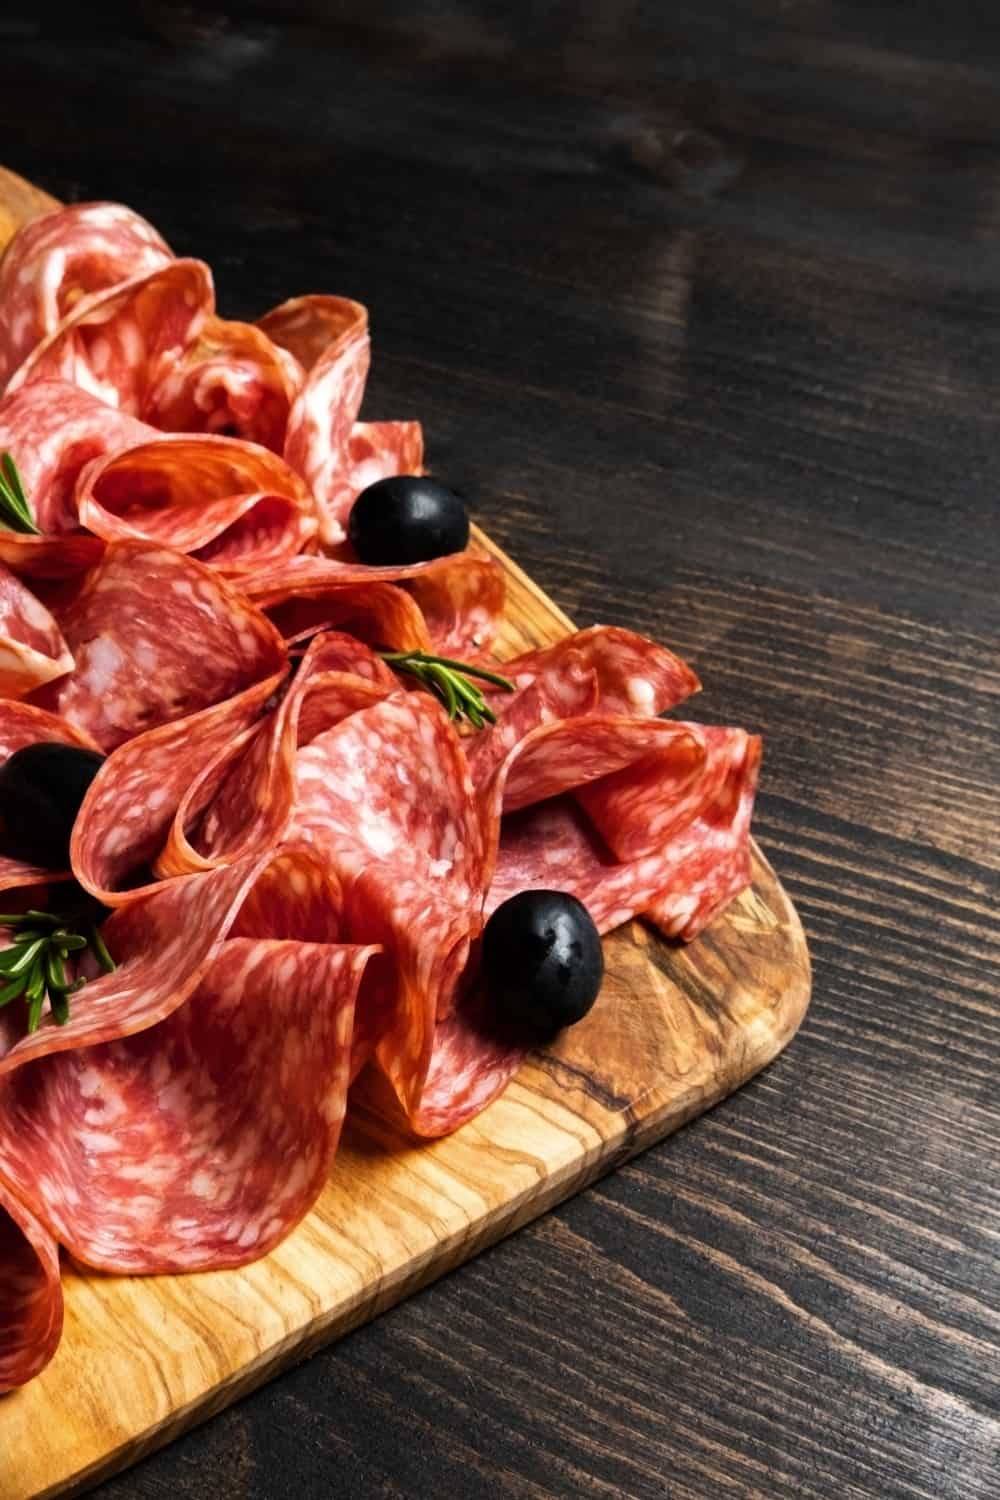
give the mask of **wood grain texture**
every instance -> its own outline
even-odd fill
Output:
[[[443,1141],[415,1144],[388,1126],[361,1080],[330,1180],[314,1210],[277,1251],[247,1269],[193,1276],[126,1279],[66,1267],[66,1322],[61,1346],[42,1376],[0,1401],[0,1492],[6,1500],[40,1500],[81,1491],[219,1410],[281,1369],[357,1326],[536,1217],[729,1095],[774,1058],[799,1028],[810,994],[810,962],[801,923],[771,868],[755,847],[753,883],[692,945],[669,944],[653,929],[635,921],[605,938],[606,976],[599,1003],[588,1017],[524,1065],[505,1093],[476,1120]],[[573,624],[478,527],[472,544],[502,562],[508,579],[507,614],[497,648],[502,658],[557,641]],[[0,249],[18,226],[56,202],[9,172],[0,171]],[[47,1419],[57,1407],[65,1413],[59,1424]]]
[[[706,685],[697,715],[761,731],[766,757],[756,827],[807,925],[815,995],[793,1049],[699,1122],[97,1491],[97,1500],[462,1497],[708,1500],[990,1500],[1000,1493],[1000,1095],[998,888],[1000,363],[1000,36],[990,7],[843,0],[601,0],[589,5],[288,1],[92,7],[75,18],[11,0],[0,15],[0,108],[6,160],[66,198],[109,194],[140,206],[181,251],[208,256],[226,312],[250,317],[294,288],[325,287],[359,296],[373,308],[374,364],[365,415],[423,417],[434,468],[463,486],[485,527],[581,625],[608,619],[660,637],[692,661]]]

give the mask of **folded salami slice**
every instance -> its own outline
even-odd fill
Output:
[[[489,912],[522,889],[557,888],[578,896],[601,931],[609,931],[635,915],[648,911],[675,936],[691,938],[749,881],[749,825],[759,765],[759,740],[741,730],[709,730],[705,726],[677,725],[680,730],[698,733],[707,751],[701,788],[686,785],[680,792],[685,817],[680,817],[675,803],[677,788],[661,781],[655,766],[643,765],[592,784],[583,792],[558,796],[503,819],[494,873],[485,908]],[[662,841],[647,853],[621,858],[605,841],[589,812],[598,814],[604,796],[615,817],[615,841],[622,850],[643,846],[645,830],[650,823],[663,828]],[[622,795],[630,775],[639,785],[635,795]],[[721,787],[717,773],[720,759],[726,768]]]
[[[235,1266],[266,1254],[308,1211],[325,1182],[345,1111],[355,1003],[374,948],[343,944],[338,929],[339,892],[330,875],[303,849],[165,883],[158,892],[111,916],[102,932],[120,967],[76,992],[70,1021],[61,1028],[49,1024],[18,1042],[1,1062],[0,1181],[81,1261],[108,1271],[142,1273]]]
[[[504,570],[493,560],[464,551],[423,563],[390,567],[372,567],[320,557],[301,556],[284,565],[249,578],[244,585],[247,593],[278,625],[286,639],[293,640],[307,632],[331,628],[359,633],[349,621],[355,599],[362,601],[379,585],[393,584],[414,598],[426,627],[423,642],[399,649],[418,649],[429,646],[446,655],[469,657],[478,654],[493,638],[502,620],[505,591]],[[359,631],[365,640],[385,646],[388,641],[372,637],[370,628]]]
[[[350,438],[360,407],[370,361],[370,347],[366,311],[356,303],[353,319],[312,365],[289,414],[284,449],[285,460],[303,477],[318,503],[321,511],[320,536],[323,543],[332,545],[345,541],[347,518],[357,492],[350,486]]]
[[[122,283],[82,300],[42,342],[36,346],[7,382],[8,393],[40,380],[59,379],[78,385],[111,406],[144,419],[159,382],[198,337],[214,306],[214,291],[210,269],[201,260],[174,260],[154,272]]]
[[[740,730],[703,726],[711,757],[722,770],[717,792],[692,823],[669,843],[670,867],[668,876],[654,901],[644,909],[644,915],[668,936],[688,941],[694,938],[752,881],[750,827],[760,768],[761,740]]]
[[[499,723],[476,736],[467,749],[476,785],[483,786],[517,744],[536,727],[559,720],[580,718],[593,713],[654,716],[679,703],[701,688],[696,676],[685,662],[647,638],[621,628],[597,626],[571,634],[552,646],[526,653],[502,664],[499,669],[519,689],[513,696],[487,687],[486,694]]]
[[[35,706],[11,700],[0,700],[0,766],[18,750],[37,743],[56,742],[94,750],[99,748],[87,733],[64,720]],[[0,891],[34,887],[69,878],[69,871],[57,872],[28,863],[3,852],[3,833],[0,829]]]
[[[335,544],[346,536],[346,518],[358,492],[379,480],[401,474],[420,474],[423,468],[423,434],[419,421],[353,422],[344,445],[346,421],[338,404],[331,421],[310,423],[303,412],[296,412],[295,425],[289,428],[290,449],[286,451],[308,476],[326,487],[322,498],[329,515],[322,539]],[[290,299],[261,318],[256,325],[293,356],[306,372],[311,372],[324,356],[333,359],[332,350],[346,340],[354,352],[345,365],[349,372],[366,357],[358,345],[358,336],[366,326],[366,311],[360,304],[332,295],[315,294]]]
[[[156,889],[151,867],[161,857],[178,809],[221,758],[226,765],[236,746],[242,748],[265,716],[267,703],[280,688],[286,673],[282,670],[250,686],[245,691],[188,717],[156,727],[120,745],[99,770],[84,799],[74,825],[70,854],[74,874],[81,885],[108,907],[126,904]],[[180,874],[201,866],[189,863],[161,870],[161,874]]]
[[[147,729],[182,718],[227,699],[281,670],[288,657],[276,628],[246,599],[209,568],[180,553],[148,543],[116,541],[65,602],[51,604],[76,663],[73,672],[40,690],[35,700],[88,733],[107,751]]]
[[[47,609],[14,574],[0,563],[0,698],[20,698],[40,686],[73,670],[73,658],[58,626]]]
[[[365,667],[365,676],[344,669],[346,637],[322,634],[313,640],[285,694],[257,730],[228,745],[189,786],[177,808],[165,848],[157,861],[156,870],[162,877],[204,869],[273,847],[284,834],[294,807],[296,751],[352,713],[368,708],[399,688],[390,670],[356,642],[352,663]]]
[[[0,262],[0,389],[36,346],[53,334],[64,319],[101,291],[157,270],[174,259],[169,249],[155,229],[131,209],[116,203],[97,202],[70,205],[32,220],[15,235]]]
[[[255,444],[218,436],[187,436],[155,434],[155,440],[116,452],[91,465],[77,484],[77,502],[81,524],[107,541],[134,538],[160,542],[192,555],[235,577],[280,565],[293,557],[317,533],[316,509],[302,482],[278,456]]]
[[[0,1182],[0,1266],[4,1267],[0,1284],[0,1395],[28,1382],[47,1365],[59,1343],[63,1321],[63,1304],[57,1243],[28,1209]]]
[[[0,559],[19,574],[59,578],[78,573],[95,562],[104,549],[99,539],[81,532],[75,489],[81,472],[90,462],[159,436],[151,428],[66,381],[47,380],[26,386],[0,400],[0,452],[10,452],[16,461],[40,536],[0,530]]]
[[[355,422],[348,439],[347,462],[345,482],[351,493],[351,505],[361,490],[383,479],[400,475],[416,475],[423,472],[424,443],[421,424],[416,421],[382,421],[378,422]]]
[[[357,328],[367,317],[365,307],[350,299],[330,294],[317,293],[301,295],[288,299],[266,313],[255,324],[275,343],[293,355],[307,373],[316,365],[323,354],[347,332]]]
[[[411,1122],[418,1129],[423,1091],[434,1066],[438,1024],[454,1014],[471,938],[478,929],[482,876],[482,837],[468,769],[458,736],[437,701],[422,693],[401,693],[348,717],[298,753],[296,808],[290,835],[310,842],[343,885],[345,934],[353,942],[382,944],[392,961],[390,996],[383,995],[376,1011],[387,1018],[374,1052]],[[364,1059],[356,1047],[355,1067]]]
[[[168,431],[220,433],[252,441],[280,453],[283,449],[290,408],[305,381],[305,373],[293,354],[273,342],[262,329],[254,325],[220,319],[210,315],[195,342],[188,347],[182,359],[165,371],[148,395],[144,416],[153,425]]]

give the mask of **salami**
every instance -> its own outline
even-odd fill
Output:
[[[287,658],[279,633],[254,606],[208,568],[174,551],[144,542],[112,542],[99,563],[89,572],[67,601],[52,606],[76,663],[73,672],[40,690],[35,699],[88,734],[107,751],[142,731],[190,715],[233,696],[281,669]]]
[[[14,574],[0,563],[0,698],[21,698],[37,687],[72,670],[73,658],[63,636],[51,614]]]
[[[265,706],[281,686],[286,672],[283,668],[239,693],[188,717],[156,727],[124,743],[110,755],[92,783],[75,822],[70,852],[73,872],[81,885],[108,907],[126,904],[155,889],[152,866],[161,855],[177,811],[220,760],[227,766],[235,748],[243,747],[265,714]],[[185,873],[201,865],[188,862],[163,873]]]
[[[219,570],[236,576],[255,569],[265,570],[289,559],[313,538],[317,528],[315,507],[301,479],[275,454],[246,442],[215,435],[190,437],[165,434],[64,381],[44,381],[23,387],[0,402],[0,450],[14,454],[41,535],[0,533],[0,556],[20,573],[61,576],[91,564],[103,549],[99,542],[133,538],[157,541],[196,555]]]
[[[92,464],[76,487],[81,524],[107,541],[131,538],[160,542],[192,555],[235,577],[290,560],[317,533],[314,503],[300,480],[277,456],[255,445],[218,436],[155,435],[155,440],[127,448]]]
[[[274,620],[287,640],[297,639],[304,632],[330,628],[355,630],[345,623],[357,602],[373,596],[376,585],[392,585],[413,597],[425,626],[421,643],[399,649],[418,649],[429,644],[444,655],[474,656],[492,641],[502,619],[505,592],[504,573],[496,561],[464,551],[424,563],[378,568],[319,557],[300,556],[283,566],[252,576],[245,585],[248,595]],[[384,645],[388,643],[362,628],[362,637]]]
[[[453,1013],[481,903],[482,837],[466,761],[457,735],[438,704],[423,693],[397,694],[342,721],[299,752],[297,760],[297,795],[292,834],[310,842],[343,884],[345,933],[353,942],[380,942],[393,957],[391,997],[380,997],[391,1024],[377,1042],[376,1056],[413,1124],[419,1121],[421,1098],[434,1053],[437,1022]]]
[[[379,422],[355,422],[349,435],[345,482],[353,500],[361,490],[385,478],[406,474],[417,475],[423,472],[424,445],[421,424],[415,421],[383,421]]]
[[[626,715],[654,716],[683,701],[701,687],[696,676],[687,665],[667,649],[622,628],[598,626],[571,634],[552,646],[523,654],[502,665],[503,672],[518,690],[513,696],[487,690],[491,705],[500,722],[475,738],[468,752],[476,784],[483,786],[515,747],[540,725],[599,712]]]
[[[289,414],[284,449],[286,461],[303,477],[321,509],[320,538],[328,546],[346,540],[346,521],[355,496],[349,481],[351,431],[359,412],[370,359],[370,347],[365,310],[359,307],[355,319],[322,354],[310,370]]]
[[[639,767],[639,780],[645,794],[632,799],[631,812],[642,828],[665,815],[665,831],[658,846],[641,855],[620,858],[606,843],[586,809],[597,810],[604,790],[600,781],[591,784],[583,795],[564,794],[503,819],[486,911],[523,890],[552,887],[570,892],[585,904],[600,931],[609,931],[645,911],[672,936],[690,939],[749,881],[749,826],[759,767],[760,741],[739,729],[709,733],[704,726],[677,726],[698,729],[706,747],[703,798],[687,798],[687,811],[697,807],[695,814],[682,822],[664,795],[658,778],[645,778],[646,767]],[[616,841],[623,850],[644,843],[634,829],[616,823]],[[623,814],[622,783],[612,778],[611,803]],[[716,774],[720,759],[727,769],[720,788]]]
[[[75,490],[80,474],[91,461],[156,436],[150,428],[65,381],[41,381],[0,400],[0,452],[9,452],[17,463],[40,535],[22,534],[0,529],[0,560],[21,575],[60,578],[78,573],[95,562],[104,549],[100,539],[81,533]]]
[[[82,387],[110,406],[142,418],[155,405],[157,385],[198,338],[215,304],[211,270],[201,260],[173,260],[157,270],[131,279],[81,300],[45,339],[35,346],[7,382],[8,394],[38,380],[61,379]]]
[[[99,202],[72,205],[34,219],[14,237],[0,263],[0,389],[36,346],[53,334],[64,319],[95,295],[124,281],[159,270],[174,257],[156,230],[135,212],[120,204]]]
[[[345,1111],[354,1009],[373,948],[344,945],[338,937],[339,894],[330,876],[303,850],[164,883],[159,891],[115,914],[105,926],[106,942],[119,961],[118,971],[87,983],[65,1028],[46,1026],[13,1047],[1,1062],[0,1180],[77,1259],[104,1270],[141,1273],[239,1265],[266,1253],[307,1211],[325,1182]]]
[[[57,1243],[27,1208],[0,1181],[0,1264],[4,1271],[0,1286],[0,1395],[23,1384],[41,1372],[51,1358],[60,1340],[63,1320],[63,1305]]]
[[[283,449],[290,408],[305,380],[304,372],[293,354],[273,343],[258,326],[210,317],[180,361],[165,371],[150,392],[144,415],[151,424],[168,431],[221,433],[246,439],[280,453]]]

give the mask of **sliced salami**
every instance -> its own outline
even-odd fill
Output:
[[[672,843],[670,872],[654,901],[644,908],[644,914],[669,937],[691,941],[752,881],[750,827],[760,768],[761,740],[740,730],[703,726],[712,758],[724,768],[716,796]]]
[[[0,563],[0,698],[20,698],[42,685],[73,670],[73,658],[58,626],[47,609],[13,573]]]
[[[519,690],[513,695],[487,688],[486,692],[499,723],[478,735],[469,747],[470,764],[476,784],[482,787],[515,747],[538,726],[597,713],[652,717],[679,703],[701,687],[695,675],[683,660],[646,638],[620,628],[596,626],[570,635],[552,646],[526,653],[502,664],[499,669]]]
[[[304,370],[292,354],[274,343],[258,326],[210,317],[180,361],[165,370],[149,393],[144,412],[147,422],[166,431],[219,433],[248,440],[281,453],[291,407],[305,381]]]
[[[74,875],[83,887],[107,906],[125,905],[153,891],[152,866],[161,857],[177,811],[211,768],[245,744],[265,714],[266,706],[285,678],[282,670],[252,685],[243,692],[184,719],[162,725],[121,744],[106,760],[91,784],[75,822],[70,852]],[[162,869],[161,874],[181,874],[202,866],[189,862]]]
[[[113,410],[95,397],[66,381],[39,381],[0,400],[0,452],[9,452],[16,461],[40,536],[0,530],[0,559],[21,575],[64,578],[91,566],[104,550],[101,541],[81,532],[76,493],[78,477],[89,462],[157,437],[154,430],[123,412]]]
[[[321,509],[320,539],[329,546],[345,541],[347,518],[356,493],[351,487],[349,446],[352,429],[359,411],[370,360],[367,316],[359,306],[356,318],[324,352],[310,370],[289,414],[284,449],[285,460],[303,477]]]
[[[707,737],[708,757],[704,774],[708,786],[715,787],[715,758],[723,755],[730,769],[722,789],[686,823],[669,825],[661,846],[639,857],[620,860],[603,839],[578,798],[568,793],[504,818],[494,874],[485,906],[488,912],[524,889],[553,888],[567,891],[583,901],[601,932],[611,930],[639,913],[655,911],[655,920],[668,925],[672,936],[692,938],[749,880],[748,832],[759,762],[759,741],[737,729]],[[647,797],[633,809],[642,819],[658,816],[659,807],[647,788]],[[592,799],[599,796],[600,781],[587,793]]]
[[[233,696],[279,671],[288,658],[276,628],[247,600],[211,570],[177,552],[144,542],[113,542],[70,599],[52,607],[76,663],[72,673],[40,690],[35,700],[91,735],[107,751],[145,730],[190,715]]]
[[[349,299],[329,294],[308,294],[288,299],[259,318],[256,325],[270,340],[290,353],[305,371],[311,371],[325,353],[346,334],[355,332],[367,325],[367,311],[362,305]]]
[[[355,1003],[373,948],[343,945],[337,935],[338,890],[327,872],[303,850],[166,883],[158,892],[116,914],[104,925],[105,938],[121,967],[78,991],[70,1023],[25,1037],[0,1064],[6,1074],[0,1116],[0,1179],[79,1260],[108,1271],[140,1273],[234,1266],[259,1257],[284,1237],[314,1202],[326,1178],[345,1110]],[[260,881],[267,887],[263,900],[247,901]]]
[[[440,706],[424,693],[397,694],[348,718],[300,751],[297,760],[297,799],[291,834],[309,841],[343,884],[345,933],[353,942],[382,944],[393,959],[391,996],[375,997],[381,1012],[392,1019],[377,1043],[376,1056],[408,1115],[415,1119],[434,1052],[436,1023],[454,1012],[481,901],[482,840],[470,779],[459,739]]]
[[[159,875],[172,875],[227,862],[274,846],[283,835],[294,810],[296,751],[355,711],[370,707],[398,688],[395,679],[383,663],[381,680],[338,670],[344,655],[340,637],[321,635],[314,639],[285,695],[257,730],[224,748],[188,788],[176,812],[166,846],[155,867]]]
[[[464,552],[417,564],[391,567],[372,567],[320,557],[300,556],[283,566],[249,578],[245,586],[248,594],[273,618],[287,639],[295,639],[305,631],[330,628],[355,630],[346,622],[345,605],[366,596],[381,583],[404,590],[415,600],[424,624],[423,643],[446,655],[470,657],[478,654],[492,641],[502,619],[505,591],[504,572],[494,560]],[[373,641],[370,631],[361,631],[364,640]],[[374,644],[389,645],[388,640],[374,638]],[[397,649],[421,649],[416,645]]]
[[[0,1395],[26,1383],[45,1368],[59,1344],[63,1322],[63,1304],[57,1242],[28,1209],[0,1181],[0,1265],[4,1270],[0,1285]]]
[[[131,538],[158,542],[197,556],[206,563],[236,577],[277,566],[290,559],[317,534],[315,506],[302,482],[279,457],[258,445],[219,436],[157,435],[157,440],[126,448],[93,463],[76,486],[81,524],[108,542]]]
[[[174,260],[152,272],[121,283],[80,301],[47,337],[38,343],[8,381],[8,393],[40,380],[60,379],[77,385],[109,405],[143,419],[161,380],[195,342],[215,304],[211,271],[201,260]]]
[[[383,479],[399,475],[414,475],[422,473],[424,449],[422,427],[418,421],[383,421],[379,422],[355,422],[348,439],[347,461],[345,482],[351,493],[351,505],[361,490]]]
[[[36,346],[53,334],[65,318],[106,289],[157,270],[173,259],[170,249],[151,225],[123,204],[99,202],[70,205],[35,219],[17,233],[0,262],[0,389]]]

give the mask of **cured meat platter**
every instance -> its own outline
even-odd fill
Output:
[[[187,1218],[164,1222],[165,1245],[172,1232],[178,1240],[168,1263],[161,1245],[159,1261],[148,1261],[147,1245],[124,1252],[128,1227],[124,1219],[111,1254],[101,1249],[109,1242],[109,1223],[103,1222],[90,1231],[90,1241],[77,1224],[59,1229],[59,1213],[82,1222],[87,1216],[74,1185],[58,1190],[51,1185],[52,1157],[41,1156],[42,1212],[51,1211],[57,1231],[54,1238],[73,1253],[61,1256],[62,1336],[49,1341],[44,1358],[9,1384],[17,1387],[0,1397],[0,1492],[6,1500],[37,1500],[37,1497],[79,1493],[257,1386],[282,1369],[372,1317],[492,1244],[739,1088],[780,1051],[797,1029],[809,1000],[810,960],[798,918],[770,865],[753,843],[744,844],[745,869],[724,862],[730,873],[723,891],[718,873],[721,855],[706,864],[704,844],[722,849],[721,833],[698,833],[699,856],[681,867],[688,872],[682,901],[675,890],[670,905],[662,872],[649,888],[658,901],[633,902],[630,908],[616,886],[615,905],[602,907],[599,893],[585,901],[603,933],[603,982],[595,1005],[592,994],[566,1025],[532,1046],[520,1045],[510,1060],[501,1044],[481,1041],[465,1094],[433,1080],[433,1068],[418,1090],[409,1076],[400,1080],[397,1051],[388,1050],[391,1028],[362,1051],[380,1066],[353,1066],[348,1077],[347,1055],[336,1063],[346,1083],[356,1077],[332,1168],[323,1167],[304,1217],[292,1206],[285,1222],[272,1204],[276,1229],[261,1228],[260,1214],[252,1222],[242,1221],[243,1234],[228,1233],[228,1249],[211,1260],[184,1261],[196,1232]],[[168,755],[176,761],[179,742],[170,737],[177,731],[162,711],[152,728],[131,737],[119,725],[81,710],[81,683],[92,685],[98,664],[88,661],[88,676],[80,670],[88,646],[83,631],[64,628],[77,665],[56,630],[65,661],[46,645],[55,665],[45,668],[54,685],[44,692],[57,690],[59,680],[71,683],[58,702],[61,730],[55,736],[102,763],[94,744],[111,751],[107,771],[99,770],[73,830],[72,870],[87,891],[96,892],[115,910],[105,925],[107,946],[94,933],[92,970],[81,968],[82,997],[67,998],[74,988],[50,981],[51,1015],[42,1016],[43,991],[37,993],[37,1010],[29,1011],[28,1034],[15,1036],[7,1054],[34,1047],[55,1078],[58,1071],[51,1065],[61,1053],[69,1070],[92,1038],[127,1037],[129,1027],[116,1021],[116,1030],[93,1030],[98,1001],[112,991],[121,1008],[131,964],[128,936],[143,911],[164,910],[163,901],[177,896],[167,915],[178,910],[184,890],[217,890],[232,878],[224,860],[199,862],[185,844],[186,831],[194,842],[194,817],[182,825],[178,844],[168,842],[153,867],[158,883],[150,886],[152,894],[117,886],[107,852],[113,847],[110,834],[101,841],[89,831],[102,828],[101,811],[110,798],[121,798],[121,787],[140,788],[134,776],[137,756]],[[118,523],[130,513],[113,503],[115,491],[106,474],[122,459],[113,453],[100,482],[93,481],[80,505],[81,525],[67,530],[57,553],[45,526],[31,526],[32,535],[6,540],[0,537],[0,555],[12,568],[24,567],[30,582],[35,562],[23,559],[72,557],[72,567],[91,567],[107,589],[113,569],[107,559],[126,560],[131,567],[195,568],[184,575],[177,597],[185,599],[195,585],[220,590],[231,611],[244,607],[231,584],[208,582],[207,570],[170,552],[164,565],[160,549],[153,555],[145,544],[119,539]],[[474,529],[463,554],[466,576],[494,591],[497,580],[505,585],[506,601],[488,660],[498,671],[509,661],[517,662],[516,685],[522,691],[510,701],[519,705],[535,688],[526,666],[550,660],[545,647],[561,653],[569,638],[580,643],[573,651],[592,648],[593,634],[573,635],[573,624],[489,539]],[[661,704],[653,703],[650,685],[643,677],[634,693],[649,717],[637,729],[633,721],[588,709],[582,736],[630,735],[642,747],[640,770],[656,754],[657,776],[679,774],[677,802],[727,735],[740,754],[732,763],[748,779],[746,798],[726,801],[727,817],[734,807],[752,806],[756,743],[741,731],[711,731],[676,723],[672,728],[655,718]],[[422,743],[452,744],[453,692],[470,693],[467,677],[437,679],[447,709],[422,707],[431,700],[424,691],[394,692],[394,679],[372,658],[372,674],[382,673],[390,685],[360,684],[357,676],[350,678],[351,710],[357,720],[375,725],[377,714],[392,711],[394,723],[402,724],[408,713],[419,722]],[[248,747],[240,774],[250,775],[256,744],[279,744],[260,729],[265,711],[278,721],[281,694],[267,696],[271,678],[244,689],[243,693],[200,712],[221,715],[231,739],[235,725],[239,745]],[[307,676],[325,651],[329,667],[333,636],[317,635],[285,686],[284,704],[302,704],[304,721],[334,688],[341,699],[348,689],[343,671]],[[58,207],[54,199],[0,169],[0,249],[22,224]],[[15,1227],[32,1201],[33,1180],[21,1173],[12,1148],[0,1133],[0,1254],[4,1253],[3,1208]],[[241,562],[222,555],[216,542],[214,556],[228,578],[236,580],[281,627],[290,646],[297,633],[289,625],[287,590],[259,587],[256,579],[275,576],[259,569],[253,583]],[[273,530],[301,522],[298,480],[287,481],[283,512],[272,494],[282,479],[266,454],[255,451],[254,490],[268,492]],[[158,454],[180,455],[179,437],[148,442],[149,428],[118,411],[106,414],[106,424],[118,423],[119,441],[129,453],[143,455],[144,485]],[[486,696],[465,696],[462,701],[472,730],[485,729],[487,737],[504,731],[502,702],[493,700],[493,679],[478,656],[467,670],[486,683]],[[417,423],[367,424],[366,443],[378,439],[400,444],[395,467],[390,473],[420,472]],[[378,930],[367,948],[341,947],[352,968],[351,1004],[364,990],[359,976],[366,964],[371,974],[363,982],[385,983],[379,966],[390,943]],[[241,895],[241,935],[227,945],[229,955],[263,946],[245,924],[265,899],[260,893],[275,889],[264,882]],[[675,659],[626,633],[607,633],[599,639],[618,651],[649,653],[663,674],[687,673]],[[22,944],[8,949],[3,977],[18,974],[19,954],[29,955],[50,939],[31,932],[18,938],[16,922],[43,921],[45,913],[30,912],[16,920],[11,933]],[[285,931],[259,934],[281,949],[282,972],[296,975],[304,983],[304,970],[286,967],[299,948],[318,952],[321,940],[291,942],[300,935]],[[388,586],[380,612],[380,642],[388,629],[387,620],[400,620],[412,606],[399,588]],[[306,858],[298,865],[294,843],[283,867],[287,886],[298,892],[312,866]],[[431,587],[417,580],[412,592],[428,618],[432,617],[442,591],[440,582]],[[566,727],[537,723],[521,740],[537,749],[551,734],[553,746]],[[157,1272],[186,1263],[218,1265],[192,1274],[115,1274],[114,1268]],[[647,920],[625,920],[629,909],[650,912],[659,926],[693,939],[682,944],[666,938]],[[225,821],[225,791],[213,783],[214,805],[200,791],[200,813],[217,806],[213,817]],[[193,262],[174,262],[164,273],[158,241],[151,242],[156,271],[176,280]],[[456,1074],[468,1071],[468,1040],[444,1055]],[[309,744],[300,732],[300,765],[307,766],[333,728]],[[16,672],[37,671],[40,647],[18,652]],[[16,471],[2,470],[15,514],[23,497]],[[321,537],[332,557],[339,542],[335,510],[327,511],[327,534]],[[61,413],[60,394],[47,372],[42,386],[50,412]],[[44,592],[54,611],[72,624],[74,604],[64,609],[59,589]],[[593,784],[620,791],[616,775],[633,775],[635,765],[616,760],[619,771]],[[39,1101],[30,1091],[12,1096],[28,1122]],[[173,965],[171,984],[177,989],[176,967],[182,962],[169,948],[153,956],[160,967]],[[245,721],[224,717],[234,712],[228,705],[253,697],[253,714]],[[58,1283],[60,1268],[51,1251],[38,1250],[49,1271],[48,1290]],[[156,1036],[156,1025],[166,1025],[166,1005],[154,1016],[144,1013],[140,1025]],[[270,546],[267,526],[259,526],[240,545]],[[65,381],[66,355],[47,341],[42,354],[62,360],[58,378]],[[288,322],[287,314],[269,324],[267,317],[258,325],[276,338]],[[107,1138],[99,1131],[86,1141],[99,1163]],[[164,1056],[154,1060],[161,1090],[170,1091]],[[357,895],[365,877],[356,874],[352,907],[345,897],[347,915],[362,909]],[[199,450],[199,474],[203,483],[212,483],[205,453],[211,449]],[[256,354],[259,335],[240,332],[242,360],[249,344]],[[512,835],[506,846],[509,867],[513,849],[522,865],[527,856]],[[20,706],[7,710],[38,723],[40,710]],[[408,655],[426,661],[457,665],[449,659],[411,650]],[[122,1181],[143,1182],[142,1158],[127,1177],[122,1167]],[[270,643],[269,624],[253,609],[259,635]],[[3,1307],[0,1305],[0,1380],[4,1374]],[[304,459],[299,471],[308,473],[314,490],[322,481]],[[179,419],[160,423],[169,432],[190,431]],[[24,697],[20,678],[0,697]],[[85,940],[65,937],[63,959]],[[563,793],[542,776],[543,796],[558,790],[551,807]],[[488,971],[489,924],[483,934],[484,968]],[[592,795],[584,803],[597,819],[602,809]],[[253,1244],[262,1232],[269,1253],[256,1253]],[[230,448],[226,463],[252,462]],[[439,1007],[439,1026],[448,1032],[448,1009]],[[31,988],[22,995],[13,982],[7,988],[19,999],[31,1000]],[[30,401],[21,396],[10,410],[30,409]],[[174,388],[171,411],[177,413],[183,402]],[[351,867],[346,855],[341,855],[340,880]],[[273,778],[257,783],[273,798]],[[352,622],[365,614],[354,597]],[[300,769],[300,802],[304,804],[305,771]],[[384,587],[379,575],[372,574],[369,589]],[[337,564],[355,578],[358,564]],[[395,585],[414,571],[396,569]],[[66,411],[84,409],[69,395]],[[490,901],[499,914],[505,911],[497,894]],[[342,387],[345,379],[343,361],[335,373]],[[196,993],[207,1006],[209,992],[202,986]],[[329,820],[321,827],[322,838],[331,839]],[[36,519],[42,480],[35,483]],[[315,612],[308,616],[312,630],[320,629]],[[333,945],[346,939],[324,936],[321,942]],[[35,433],[42,431],[40,415],[32,418]],[[98,973],[98,959],[107,958],[107,970]],[[494,704],[500,725],[491,731]],[[197,1034],[187,1036],[188,1049],[197,1044]],[[93,1098],[94,1083],[79,1088]],[[241,992],[245,1012],[251,989]],[[484,1067],[481,1054],[491,1048],[490,1059]],[[419,963],[419,922],[414,924]],[[537,892],[541,881],[523,880]],[[393,668],[397,657],[381,652]],[[147,811],[157,804],[145,793]],[[135,486],[135,459],[128,483]],[[367,493],[358,483],[350,495]],[[513,811],[509,826],[513,828],[520,813]],[[638,868],[661,868],[638,860]],[[135,1099],[123,1091],[118,1102]],[[507,788],[518,784],[512,771]],[[213,359],[222,335],[217,331]],[[19,431],[8,419],[7,432]],[[188,857],[194,866],[175,862]],[[497,869],[504,870],[502,849]],[[397,934],[402,952],[406,938]],[[475,748],[467,752],[475,765]]]

